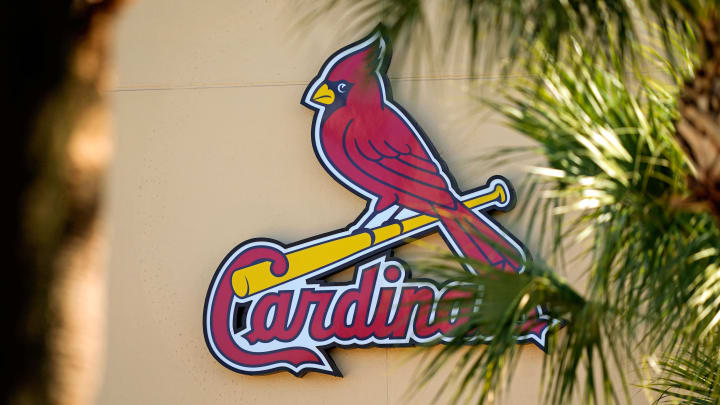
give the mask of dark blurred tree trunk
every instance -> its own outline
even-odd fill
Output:
[[[8,205],[5,214],[8,220],[7,261],[2,273],[3,298],[0,346],[1,381],[5,403],[17,404],[54,403],[80,404],[91,402],[100,376],[100,358],[103,351],[104,286],[102,227],[99,219],[102,179],[111,149],[105,98],[108,84],[108,45],[111,39],[110,31],[120,0],[79,1],[56,0],[35,2],[4,2],[0,16],[3,35],[2,76],[4,150],[6,179],[3,194]]]
[[[708,207],[720,220],[720,17],[717,9],[711,8],[706,16],[699,18],[700,31],[702,35],[699,41],[701,61],[695,72],[694,77],[686,82],[680,96],[678,105],[680,117],[676,124],[677,136],[685,148],[697,171],[696,175],[689,180],[695,202]]]

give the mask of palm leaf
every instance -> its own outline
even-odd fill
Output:
[[[456,386],[454,400],[472,399],[482,403],[499,396],[518,356],[515,340],[525,316],[537,305],[544,305],[555,318],[565,320],[569,326],[553,338],[544,368],[545,401],[558,404],[580,397],[584,403],[629,402],[627,368],[634,367],[637,374],[643,358],[657,355],[668,356],[716,334],[720,311],[720,278],[716,269],[720,233],[709,213],[693,211],[678,203],[689,192],[684,180],[690,170],[683,152],[673,139],[675,81],[652,81],[646,78],[631,83],[591,57],[580,46],[574,48],[574,57],[556,65],[537,64],[544,74],[518,80],[506,96],[510,103],[493,105],[506,117],[509,125],[535,141],[547,164],[530,175],[529,188],[543,197],[525,211],[532,218],[552,217],[555,221],[542,220],[541,231],[553,233],[552,224],[562,223],[564,227],[552,243],[551,254],[561,254],[565,246],[581,239],[589,242],[581,255],[586,257],[588,281],[585,291],[577,291],[537,260],[527,264],[528,271],[522,275],[452,274],[439,264],[434,267],[438,275],[484,291],[505,291],[501,298],[485,300],[483,310],[456,331],[458,337],[427,363],[424,379],[435,377],[444,364],[454,362],[445,387]],[[494,337],[487,347],[468,343],[468,337],[481,330]],[[685,386],[692,392],[694,385]]]

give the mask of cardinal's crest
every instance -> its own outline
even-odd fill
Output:
[[[526,254],[523,245],[487,214],[493,210],[510,210],[516,197],[510,183],[501,176],[492,176],[484,186],[460,193],[450,172],[420,128],[393,99],[386,71],[391,57],[387,40],[378,30],[367,37],[336,52],[324,64],[303,95],[301,103],[315,111],[311,131],[317,158],[332,177],[368,202],[366,210],[350,226],[290,244],[259,238],[241,243],[224,258],[215,273],[207,293],[203,322],[206,341],[211,353],[223,366],[243,374],[260,374],[284,370],[300,376],[309,371],[341,375],[326,351],[333,347],[400,346],[452,340],[451,330],[465,320],[463,313],[442,305],[466,294],[450,285],[412,278],[407,264],[392,256],[392,248],[433,233],[440,233],[453,253],[484,261],[502,271],[522,271]],[[517,340],[544,348],[550,320],[538,306],[539,320]],[[349,283],[329,283],[323,279],[349,267],[355,267],[355,278]],[[477,335],[469,343],[492,338]]]

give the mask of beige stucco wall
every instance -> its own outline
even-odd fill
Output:
[[[115,115],[116,155],[109,181],[110,267],[109,272],[108,343],[104,381],[98,400],[103,404],[155,403],[350,404],[405,404],[404,396],[416,368],[415,349],[335,349],[331,353],[345,375],[343,379],[311,373],[300,380],[286,373],[263,376],[245,376],[228,371],[210,356],[203,340],[201,319],[207,286],[219,262],[233,246],[251,237],[264,236],[287,242],[346,226],[363,208],[365,203],[331,179],[315,159],[309,136],[312,112],[298,104],[303,90],[328,55],[361,35],[347,35],[338,20],[326,20],[312,28],[292,28],[297,16],[289,1],[233,0],[143,0],[131,6],[120,24],[117,54],[117,83],[112,95]],[[463,187],[478,186],[495,172],[519,180],[518,165],[492,171],[476,158],[494,147],[521,143],[523,138],[502,127],[494,114],[478,115],[465,90],[465,64],[446,63],[419,76],[396,60],[390,71],[397,101],[408,109],[427,132]],[[538,384],[543,354],[534,347],[526,347],[507,403],[537,404]],[[437,384],[415,398],[412,403],[430,403]],[[411,259],[420,249],[400,248],[400,256]],[[489,89],[496,79],[485,79]]]

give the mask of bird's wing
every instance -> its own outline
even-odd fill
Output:
[[[391,131],[381,131],[369,133],[362,128],[353,126],[349,127],[346,137],[346,147],[348,151],[348,157],[362,170],[372,177],[399,191],[414,195],[432,203],[447,206],[454,206],[455,200],[451,193],[447,182],[436,162],[431,159],[414,134],[405,127],[395,128]]]

